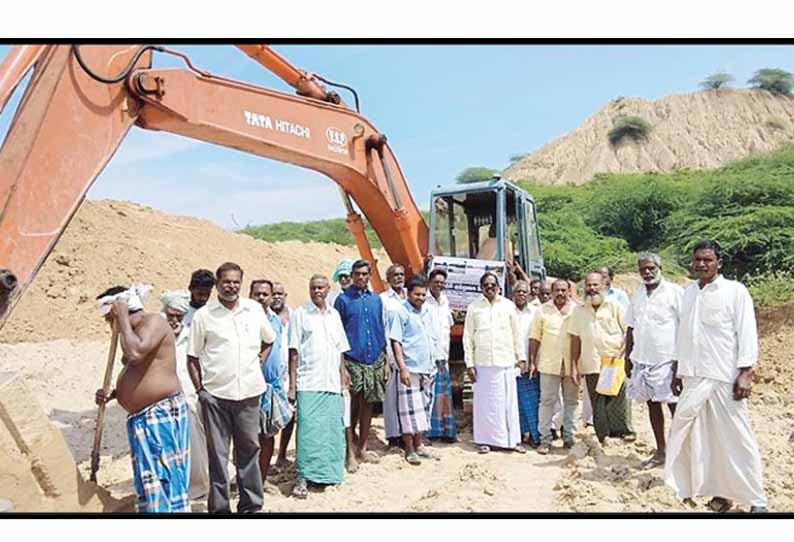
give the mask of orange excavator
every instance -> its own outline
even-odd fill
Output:
[[[0,153],[0,328],[52,250],[89,189],[133,125],[150,130],[162,130],[318,171],[338,183],[347,213],[347,223],[363,258],[374,261],[361,216],[352,207],[355,201],[379,237],[390,259],[406,266],[407,275],[423,272],[428,254],[442,259],[452,273],[482,258],[482,247],[489,240],[493,249],[485,260],[520,264],[531,276],[545,277],[533,199],[517,186],[499,179],[432,192],[429,229],[426,224],[384,134],[358,112],[358,95],[354,109],[321,83],[333,84],[320,76],[297,69],[266,45],[238,45],[239,49],[296,89],[296,96],[229,79],[196,68],[184,53],[155,45],[28,45],[12,47],[0,67],[0,112],[16,88],[32,69],[32,75],[15,113]],[[185,69],[152,69],[153,54],[177,56],[184,61]],[[462,358],[459,323],[453,330],[453,357]],[[372,283],[377,291],[383,291],[383,279],[375,272]]]

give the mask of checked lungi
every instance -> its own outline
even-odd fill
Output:
[[[456,420],[453,408],[452,385],[448,362],[447,360],[436,360],[437,371],[435,380],[431,412],[430,429],[428,435],[429,438],[442,438],[455,439],[457,434],[456,429]]]
[[[127,429],[132,461],[134,482],[137,495],[137,512],[156,513],[190,512],[190,503],[188,494],[190,459],[188,406],[184,394],[180,392],[157,402],[134,414],[129,415],[127,419]]]
[[[530,434],[534,442],[539,443],[541,438],[538,425],[539,417],[540,389],[540,376],[538,372],[531,378],[527,375],[521,375],[516,378],[520,427],[522,434]]]
[[[416,434],[425,432],[429,429],[430,421],[430,410],[432,402],[433,380],[433,375],[410,373],[410,386],[406,386],[398,377],[398,418],[401,434]]]
[[[265,391],[261,397],[260,408],[262,412],[262,421],[261,433],[267,437],[271,437],[276,435],[280,431],[289,424],[293,417],[293,409],[288,400],[286,392],[281,388],[280,384],[276,385],[268,383]]]

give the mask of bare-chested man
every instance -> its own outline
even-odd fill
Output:
[[[131,450],[138,511],[150,513],[189,512],[188,484],[190,464],[188,407],[176,373],[174,333],[168,323],[158,314],[143,313],[143,298],[148,288],[136,286],[129,289],[122,287],[111,288],[98,296],[101,311],[108,323],[116,322],[123,354],[122,361],[124,367],[117,380],[115,389],[106,398],[103,390],[98,390],[96,396],[97,405],[114,399],[130,414],[127,419],[127,430]]]

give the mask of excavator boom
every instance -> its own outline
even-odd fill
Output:
[[[38,51],[13,51],[15,72],[6,78],[0,70],[0,92],[12,84],[26,64],[35,61],[34,72],[0,152],[0,327],[49,254],[90,187],[133,124],[149,130],[162,130],[315,170],[331,178],[357,204],[379,236],[389,257],[406,265],[408,273],[421,272],[429,232],[398,164],[385,138],[365,117],[320,95],[325,90],[310,77],[308,85],[293,77],[298,92],[309,97],[291,95],[189,69],[151,69],[151,50],[135,45],[80,47],[81,65],[72,46],[47,46]],[[297,75],[287,63],[278,64],[270,50],[241,45],[251,57],[273,60],[285,78]],[[349,212],[348,221],[363,256],[372,256],[359,218]]]

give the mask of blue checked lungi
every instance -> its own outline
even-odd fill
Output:
[[[436,360],[437,369],[431,416],[430,430],[427,436],[430,438],[447,438],[452,439],[456,438],[456,420],[453,409],[452,386],[448,363],[446,360]]]
[[[522,434],[529,433],[534,441],[539,443],[541,438],[538,427],[538,421],[540,393],[540,377],[537,372],[531,379],[526,375],[522,375],[516,378],[518,399],[520,429]]]
[[[261,432],[265,436],[270,437],[275,435],[290,423],[293,416],[293,408],[290,404],[286,392],[278,385],[267,383],[267,387],[261,398],[262,423]]]
[[[134,482],[137,495],[137,512],[156,513],[190,512],[190,503],[188,493],[190,466],[189,428],[188,407],[183,393],[181,392],[157,402],[134,414],[129,415],[127,419],[127,429],[132,461]]]

